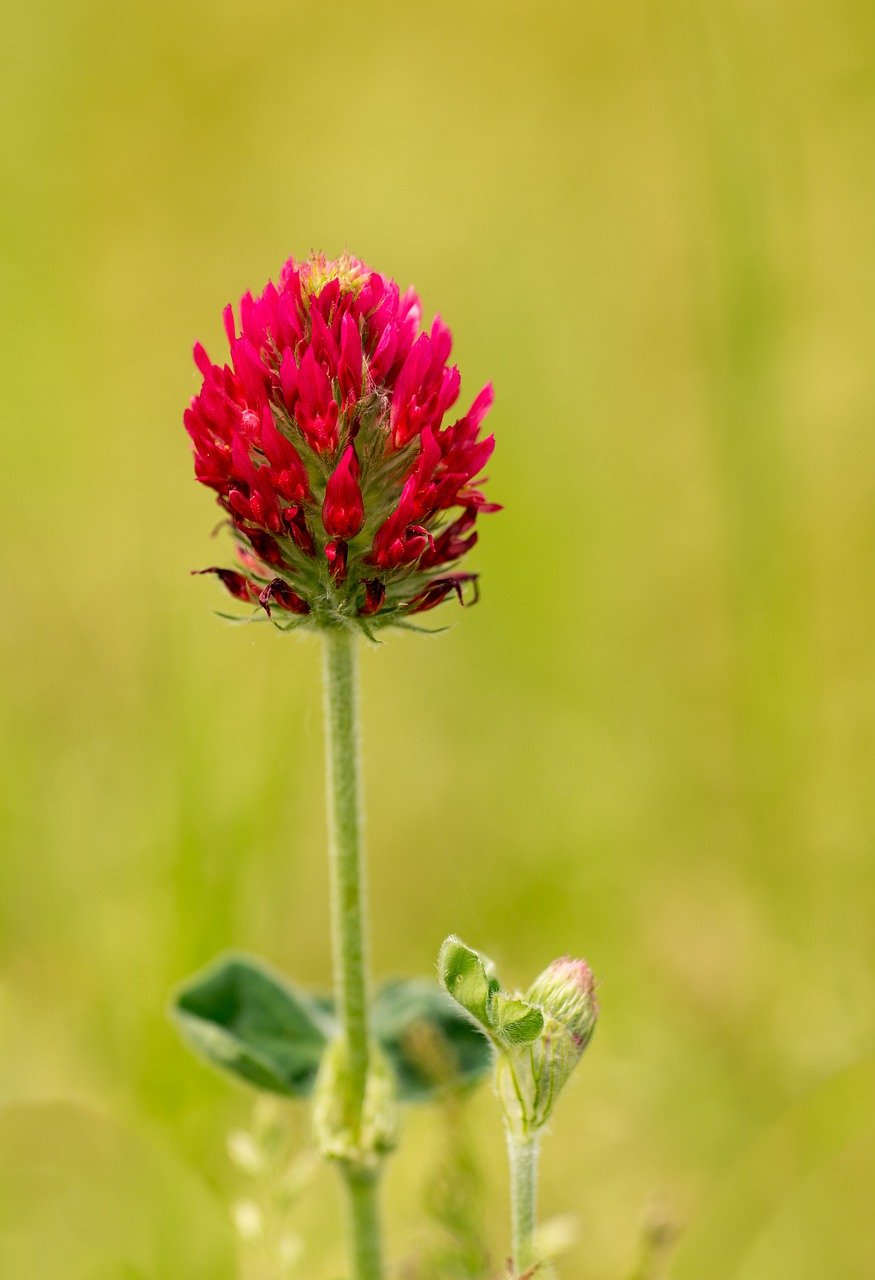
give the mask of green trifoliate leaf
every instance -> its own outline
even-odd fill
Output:
[[[441,948],[438,961],[439,978],[449,995],[489,1032],[492,1028],[490,1008],[493,996],[499,989],[499,984],[492,974],[492,965],[475,950],[467,946],[454,934],[446,939]]]
[[[505,1045],[524,1045],[535,1041],[541,1034],[544,1028],[544,1015],[538,1007],[524,999],[499,992],[493,996],[490,1007],[491,1025],[497,1038]]]
[[[386,985],[377,993],[373,1013],[373,1032],[392,1066],[397,1080],[399,1099],[406,1102],[423,1101],[444,1089],[474,1083],[488,1073],[492,1063],[492,1051],[487,1040],[469,1019],[435,983],[424,980],[401,980]]]
[[[256,962],[244,956],[228,956],[194,978],[179,991],[172,1010],[180,1032],[195,1052],[216,1066],[261,1089],[291,1096],[306,1096],[312,1090],[327,1041],[334,1032],[333,1020],[323,1004],[289,986]]]

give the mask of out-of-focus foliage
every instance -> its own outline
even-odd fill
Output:
[[[338,1034],[332,998],[299,991],[254,959],[234,954],[223,957],[183,985],[174,1001],[173,1016],[184,1039],[202,1059],[259,1089],[292,1097],[306,1097],[312,1092],[327,1043]],[[372,1035],[386,1057],[394,1082],[394,1091],[400,1102],[420,1102],[479,1081],[492,1067],[492,1051],[484,1036],[432,980],[398,980],[381,986],[374,995],[372,1010]]]
[[[261,1089],[289,1096],[308,1096],[312,1091],[326,1044],[334,1032],[333,1016],[306,993],[296,991],[280,978],[246,957],[234,955],[223,959],[185,985],[174,1002],[174,1017],[184,1039],[203,1059]]]
[[[0,1275],[31,1280],[143,1280],[147,1277],[184,1276],[193,1280],[233,1280],[237,1270],[229,1225],[213,1199],[195,1175],[171,1155],[89,1109],[62,1103],[0,1107]]]
[[[400,1269],[402,1280],[488,1280],[491,1273],[489,1250],[484,1236],[483,1211],[485,1193],[481,1168],[470,1136],[470,1113],[461,1105],[458,1096],[449,1096],[444,1102],[440,1112],[443,1130],[429,1153],[429,1169],[422,1189],[423,1219]]]
[[[476,548],[483,600],[447,635],[391,637],[362,664],[376,976],[431,974],[438,943],[453,930],[493,956],[512,986],[559,954],[585,955],[600,978],[600,1028],[544,1144],[542,1210],[580,1216],[580,1241],[562,1265],[567,1276],[614,1280],[634,1267],[642,1213],[654,1194],[696,1245],[698,1275],[717,1275],[723,1229],[715,1217],[750,1152],[873,1047],[875,430],[875,168],[875,10],[862,0],[680,3],[295,3],[38,1],[6,8],[2,39],[3,535],[0,546],[3,763],[0,769],[0,1092],[8,1102],[66,1096],[160,1139],[226,1203],[231,1197],[223,1137],[247,1115],[247,1096],[186,1054],[165,1014],[170,991],[224,948],[246,948],[313,989],[328,978],[318,644],[217,622],[218,587],[188,572],[215,562],[210,497],[194,485],[180,411],[198,383],[189,352],[195,337],[218,349],[223,304],[264,281],[289,253],[349,248],[419,292],[453,326],[466,391],[495,378],[493,495],[505,503]],[[870,1276],[875,1268],[871,1215],[860,1212],[871,1098],[827,1151],[804,1125],[736,1242],[732,1276]],[[410,1256],[443,1120],[413,1112],[387,1181],[394,1256]],[[507,1248],[504,1163],[497,1110],[485,1089],[469,1105],[495,1266]],[[295,1209],[311,1280],[341,1274],[334,1181],[324,1169]],[[55,1138],[60,1168],[70,1168],[77,1142],[65,1128]],[[164,1195],[157,1176],[141,1211]]]

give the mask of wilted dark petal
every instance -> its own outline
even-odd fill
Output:
[[[436,579],[421,593],[412,600],[408,606],[409,611],[414,613],[426,611],[437,606],[452,593],[456,594],[461,605],[465,606],[465,602],[462,589],[464,584],[470,582],[474,583],[474,595],[468,604],[476,604],[479,598],[479,591],[477,587],[478,574],[456,574]]]
[[[281,565],[284,560],[279,546],[273,538],[262,530],[246,528],[242,530],[260,559],[269,565]]]
[[[335,538],[325,545],[325,553],[331,575],[335,582],[342,583],[347,576],[348,554],[348,544],[340,538]]]
[[[288,530],[299,549],[307,555],[314,556],[316,549],[315,541],[306,520],[306,516],[303,508],[299,506],[291,506],[284,509],[282,515]]]
[[[377,579],[364,580],[365,594],[365,601],[359,612],[364,616],[372,615],[378,612],[384,602],[386,593],[385,585]]]
[[[457,496],[457,500],[460,505],[470,506],[480,514],[490,514],[499,512],[504,509],[501,504],[488,501],[479,490],[465,490],[460,491]]]
[[[215,566],[192,572],[194,576],[209,574],[216,575],[228,591],[234,597],[245,602],[251,601],[254,597],[248,578],[238,572],[224,568]]]
[[[457,560],[475,545],[478,537],[477,532],[470,532],[476,520],[476,512],[471,508],[467,508],[462,515],[449,525],[443,531],[434,541],[433,545],[424,551],[419,563],[421,569],[439,566]]]
[[[307,614],[310,610],[306,601],[301,597],[281,578],[274,578],[259,594],[258,599],[267,614],[271,615],[271,603],[275,604],[282,609],[297,614]]]

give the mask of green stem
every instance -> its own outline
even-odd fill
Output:
[[[352,1239],[356,1280],[380,1280],[383,1274],[378,1192],[378,1174],[371,1172],[360,1172],[347,1167],[344,1171]]]
[[[536,1203],[539,1147],[538,1136],[520,1138],[508,1132],[508,1149],[510,1158],[513,1262],[515,1274],[521,1275],[536,1262],[534,1239],[536,1223]]]
[[[357,714],[357,637],[351,632],[337,628],[324,631],[326,752],[331,881],[333,967],[336,1004],[346,1051],[348,1114],[355,1132],[359,1130],[368,1078],[369,1050],[368,985],[365,910],[366,897],[361,834],[362,827]],[[382,1271],[377,1175],[344,1164],[342,1170],[347,1191],[356,1280],[381,1280]]]

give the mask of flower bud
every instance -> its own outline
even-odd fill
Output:
[[[598,1012],[593,974],[585,961],[563,957],[551,963],[529,988],[526,999],[540,1006],[546,1015],[568,1031],[578,1051],[578,1056],[582,1054],[593,1033]]]
[[[586,962],[565,958],[553,962],[526,992],[526,1001],[540,1010],[543,1016],[542,1030],[536,1040],[527,1046],[527,1053],[509,1053],[497,1063],[496,1082],[508,1129],[517,1138],[529,1138],[548,1122],[559,1094],[570,1077],[593,1033],[597,1015],[593,976]]]
[[[439,978],[447,991],[485,1031],[496,1051],[496,1086],[509,1131],[516,1139],[529,1139],[548,1122],[557,1097],[580,1058],[593,1033],[597,1015],[593,975],[585,961],[565,958],[553,962],[536,980],[524,995],[503,992],[488,960],[453,936],[444,942],[439,959]]]

